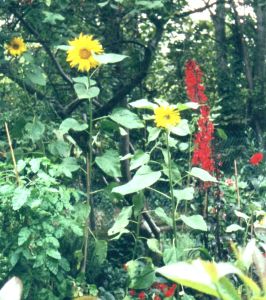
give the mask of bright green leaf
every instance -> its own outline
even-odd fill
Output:
[[[117,108],[113,110],[111,115],[110,116],[111,119],[117,123],[125,127],[126,128],[130,129],[143,128],[144,126],[144,125],[137,115],[129,110],[125,108]]]
[[[113,149],[109,149],[101,156],[96,157],[95,161],[99,168],[108,175],[112,177],[121,177],[120,165],[119,152]]]
[[[187,217],[188,216],[182,215],[181,214],[180,218],[186,225],[194,229],[203,231],[207,231],[207,225],[202,216],[200,215],[195,215]]]

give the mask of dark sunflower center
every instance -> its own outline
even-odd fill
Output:
[[[81,49],[79,52],[80,58],[84,59],[88,59],[91,55],[91,52],[89,50],[85,49]]]
[[[171,115],[167,114],[164,116],[165,120],[170,120],[170,116]]]
[[[14,43],[13,42],[12,47],[14,50],[18,50],[20,47],[20,45],[16,43]]]

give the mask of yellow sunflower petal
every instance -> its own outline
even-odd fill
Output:
[[[159,127],[168,128],[172,126],[174,127],[175,126],[181,121],[180,114],[178,110],[170,106],[160,106],[154,109],[155,119],[156,126]]]
[[[9,54],[13,56],[19,56],[23,54],[27,49],[26,45],[23,39],[19,37],[14,37],[6,46],[6,48]]]
[[[93,58],[92,53],[99,54],[103,53],[103,48],[99,41],[98,40],[94,40],[92,35],[84,35],[81,33],[78,37],[71,41],[69,41],[69,45],[73,47],[71,49],[67,51],[67,57],[66,61],[69,62],[71,68],[77,67],[79,71],[83,72],[87,72],[92,68],[96,68],[100,63]]]

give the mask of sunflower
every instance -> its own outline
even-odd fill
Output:
[[[159,127],[167,128],[176,126],[181,120],[179,111],[173,107],[171,106],[159,106],[154,109],[155,119],[156,126]]]
[[[14,37],[6,46],[6,48],[9,54],[13,56],[18,56],[24,53],[27,49],[26,45],[23,39],[19,37]]]
[[[70,50],[67,51],[67,61],[70,65],[72,69],[73,68],[77,66],[79,71],[83,72],[88,71],[92,68],[93,68],[97,67],[100,63],[94,59],[92,53],[99,54],[103,52],[103,50],[102,46],[98,40],[94,40],[92,35],[84,35],[81,33],[78,38],[73,39],[75,40],[69,41],[69,45],[72,46]]]

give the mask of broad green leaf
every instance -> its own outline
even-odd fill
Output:
[[[236,216],[243,219],[247,222],[250,217],[244,213],[236,210],[234,212]]]
[[[196,290],[209,295],[219,298],[216,288],[209,275],[203,266],[202,261],[197,260],[190,263],[180,262],[162,267],[157,269],[156,272],[173,281],[177,283]]]
[[[30,166],[33,173],[37,173],[38,172],[40,168],[41,160],[40,158],[34,158],[30,160],[29,163]]]
[[[41,86],[45,86],[46,84],[46,77],[42,69],[38,66],[32,66],[32,68],[31,69],[26,71],[25,74],[26,77],[31,83],[36,84]]]
[[[50,257],[55,258],[53,259],[59,260],[61,259],[61,255],[58,250],[50,248],[51,249],[46,250],[46,254]]]
[[[31,234],[31,232],[29,228],[28,227],[24,227],[19,231],[18,236],[18,246],[20,246],[24,244],[29,238]]]
[[[159,180],[161,176],[161,172],[160,171],[156,171],[146,170],[146,172],[140,173],[137,172],[131,181],[123,185],[113,188],[112,192],[115,193],[122,194],[120,195],[125,195],[140,191],[152,185]]]
[[[18,187],[14,192],[14,194],[12,200],[12,206],[13,210],[17,210],[21,208],[27,201],[27,200],[30,195],[30,190],[25,188],[26,187]]]
[[[26,133],[27,131],[27,136],[34,142],[36,142],[42,138],[45,131],[45,127],[43,123],[37,120],[34,120],[33,123],[27,123],[25,127]]]
[[[116,218],[115,222],[112,227],[108,230],[108,235],[110,236],[115,235],[119,233],[125,229],[129,223],[129,220],[132,215],[132,206],[127,206],[129,207],[124,207]]]
[[[134,217],[137,218],[140,214],[142,210],[144,207],[144,196],[143,192],[140,192],[136,194],[133,197],[132,202],[133,200],[134,210]]]
[[[19,173],[25,168],[27,164],[24,160],[20,159],[19,161],[18,159],[17,166],[17,170]]]
[[[164,6],[163,2],[159,0],[149,1],[141,0],[137,0],[136,2],[136,6],[137,5],[141,7],[143,7],[143,9],[153,10],[154,9],[162,9]]]
[[[218,182],[216,178],[211,175],[206,171],[203,169],[195,167],[194,166],[191,170],[190,175],[191,175],[200,179],[203,181],[212,182]]]
[[[56,25],[56,22],[59,21],[64,21],[65,19],[65,17],[60,14],[56,13],[54,13],[47,11],[43,11],[43,12],[45,16],[44,20],[43,21],[44,23],[48,23],[52,25]]]
[[[100,63],[101,64],[116,63],[121,61],[128,57],[129,56],[118,54],[112,53],[100,54],[98,55],[94,53],[93,54],[94,59]]]
[[[187,217],[188,216],[182,215],[181,214],[180,218],[186,225],[194,229],[203,231],[207,231],[207,225],[202,216],[200,215],[195,215]]]
[[[137,100],[129,103],[129,105],[135,108],[146,109],[154,110],[154,109],[159,106],[158,105],[151,102],[146,99],[139,99],[141,100]]]
[[[177,164],[176,163],[172,161],[171,165],[172,177],[173,182],[179,184],[181,183],[182,177]],[[169,172],[168,165],[163,164],[163,172],[169,179]]]
[[[189,109],[197,109],[199,106],[199,104],[195,102],[188,102],[186,103],[180,103],[176,105],[176,108],[180,111],[186,110]]]
[[[85,85],[80,83],[76,83],[75,85],[74,83],[74,88],[78,98],[81,99],[90,99],[98,96],[100,92],[100,89],[98,87],[94,86],[88,88],[87,89]]]
[[[167,224],[167,225],[172,226],[172,220],[165,212],[163,208],[159,207],[157,207],[154,212],[155,212],[155,213],[161,220]]]
[[[158,254],[162,255],[162,253],[160,249],[160,245],[158,240],[154,238],[151,238],[147,240],[147,244],[150,250]]]
[[[54,274],[55,275],[57,275],[58,271],[58,260],[51,257],[50,259],[46,259],[45,263],[50,272]]]
[[[149,154],[142,151],[142,150],[138,150],[133,154],[135,155],[131,158],[130,165],[130,170],[133,170],[148,163],[150,159],[150,155]]]
[[[72,179],[72,172],[74,172],[78,170],[80,168],[78,164],[77,163],[76,159],[73,157],[66,157],[68,158],[64,158],[62,162],[58,167],[57,169],[60,175],[61,174],[66,174],[64,175]]]
[[[177,126],[170,128],[170,132],[176,135],[181,136],[185,136],[189,134],[190,134],[190,130],[189,128],[188,121],[185,119],[181,119],[180,123]]]
[[[130,129],[143,128],[144,126],[144,125],[137,115],[129,110],[125,108],[117,108],[113,110],[111,115],[110,116],[111,119],[117,123],[125,127],[126,128]]]
[[[66,51],[67,51],[73,48],[73,46],[67,45],[59,45],[54,48],[61,50]]]
[[[100,240],[96,239],[94,242],[93,256],[97,259],[97,263],[100,265],[102,265],[106,259],[107,255],[108,245],[106,240]]]
[[[218,136],[224,140],[227,140],[228,138],[228,137],[224,130],[220,128],[217,128],[216,130],[218,134]]]
[[[178,202],[182,200],[192,200],[194,197],[194,188],[192,187],[187,187],[187,188],[180,190],[174,190],[174,195],[176,198]]]
[[[217,290],[222,297],[222,300],[242,300],[240,296],[236,287],[232,284],[228,278],[224,277],[221,277],[216,285]]]
[[[181,151],[185,151],[189,148],[189,144],[187,143],[183,143],[183,142],[178,145],[178,146],[180,150]]]
[[[229,233],[238,231],[242,231],[245,229],[237,224],[232,224],[228,226],[227,225],[225,232]]]
[[[157,139],[161,131],[161,129],[156,127],[148,127],[147,130],[149,134],[148,137],[148,143],[149,143]]]
[[[128,276],[129,274],[130,282],[129,287],[133,289],[146,289],[148,288],[154,283],[155,277],[154,267],[151,261],[152,260],[147,260],[147,263],[143,263],[142,261],[138,261],[134,260],[136,261],[130,261],[126,264],[127,270]]]
[[[107,1],[101,2],[97,4],[100,8],[101,6],[101,8],[106,6],[109,2],[109,0]]]
[[[70,145],[64,141],[58,140],[48,145],[48,148],[51,153],[52,154],[57,157],[63,157],[61,158],[68,157],[69,157],[70,153]]]
[[[69,130],[71,129],[75,131],[82,131],[88,128],[88,125],[86,124],[81,124],[76,120],[72,118],[66,118],[61,124],[59,128],[60,132],[61,130],[63,134],[68,133]]]
[[[101,156],[96,157],[95,161],[99,168],[108,175],[112,177],[121,177],[120,165],[119,152],[113,149],[109,149]]]

